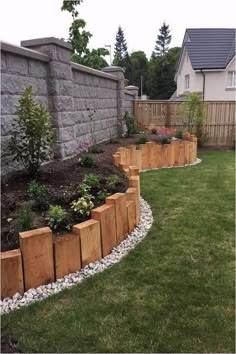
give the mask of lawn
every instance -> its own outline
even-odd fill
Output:
[[[234,152],[206,152],[199,155],[204,161],[199,165],[191,167],[146,172],[141,175],[141,187],[142,195],[151,205],[154,217],[154,224],[148,236],[126,257],[117,265],[73,288],[65,291],[48,299],[2,317],[4,332],[16,338],[20,350],[27,352],[235,352],[234,341],[234,288]]]

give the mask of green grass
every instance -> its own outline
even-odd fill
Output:
[[[233,152],[210,152],[199,154],[203,159],[202,164],[192,167],[147,172],[141,175],[142,195],[151,205],[155,221],[149,234],[142,243],[118,264],[106,271],[69,290],[67,290],[44,301],[2,317],[2,323],[6,332],[17,339],[20,350],[28,352],[235,352],[234,341],[234,158]]]

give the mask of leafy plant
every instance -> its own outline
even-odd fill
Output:
[[[119,177],[115,175],[114,175],[107,177],[106,182],[106,188],[109,190],[114,190],[116,186],[119,181]]]
[[[96,163],[95,159],[92,157],[88,155],[85,155],[81,157],[80,161],[80,165],[84,167],[92,168],[97,166]]]
[[[53,206],[51,205],[49,209],[49,215],[48,222],[49,226],[56,230],[57,229],[59,225],[63,224],[63,223],[65,220],[66,215],[66,211],[60,206],[59,205]]]
[[[175,135],[176,138],[181,139],[183,138],[183,131],[177,131]]]
[[[85,183],[81,183],[79,186],[79,193],[83,196],[89,193],[91,189],[91,186]]]
[[[118,140],[114,138],[110,138],[109,143],[112,144],[119,144],[119,141]]]
[[[41,207],[45,208],[48,207],[48,192],[46,186],[34,180],[29,183],[27,192],[28,192],[29,197],[38,205]]]
[[[25,208],[21,210],[20,213],[18,220],[18,225],[20,233],[21,232],[31,230],[33,227],[33,216],[31,210],[29,208]]]
[[[135,121],[134,117],[131,117],[128,112],[125,112],[124,117],[123,115],[122,119],[125,123],[127,130],[127,136],[129,137],[130,135],[138,133],[138,130],[136,121]]]
[[[100,177],[95,174],[87,174],[84,176],[83,183],[84,183],[92,188],[95,188],[99,186],[100,182]]]
[[[148,138],[144,135],[138,139],[136,143],[137,144],[145,144],[148,140]]]
[[[72,210],[75,212],[80,214],[85,217],[85,216],[89,216],[90,214],[91,209],[94,207],[94,203],[91,201],[95,198],[91,195],[87,194],[87,195],[82,197],[77,200],[72,201],[71,206]]]
[[[97,145],[92,145],[94,146],[89,147],[88,152],[91,153],[95,154],[99,154],[104,152],[104,150]]]
[[[102,201],[103,201],[110,195],[112,194],[110,193],[105,189],[103,189],[99,191],[97,195],[98,199]]]
[[[17,117],[14,126],[14,130],[9,145],[10,150],[13,156],[13,161],[22,162],[23,166],[28,170],[31,175],[35,176],[42,162],[50,159],[50,150],[53,140],[53,133],[49,115],[44,107],[33,100],[33,96],[32,87],[27,87],[20,97],[19,104],[16,108]]]
[[[164,136],[160,138],[160,143],[163,144],[170,144],[171,142],[170,137],[168,136]]]

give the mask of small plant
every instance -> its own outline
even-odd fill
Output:
[[[33,216],[31,210],[29,208],[25,208],[21,210],[20,213],[18,220],[18,225],[20,233],[21,232],[31,230],[33,227]]]
[[[95,154],[99,154],[104,152],[104,150],[97,145],[92,145],[94,146],[89,147],[88,152],[91,153]]]
[[[126,111],[123,117],[122,118],[122,119],[125,123],[127,130],[127,136],[129,137],[130,135],[138,133],[137,123],[136,122],[134,118],[130,116],[128,112]]]
[[[83,217],[91,215],[90,214],[90,212],[93,207],[94,207],[94,203],[91,200],[95,198],[92,195],[88,194],[87,195],[82,197],[77,200],[72,201],[71,206],[72,210],[76,213],[78,213],[82,215]]]
[[[91,186],[85,183],[81,183],[79,186],[79,193],[83,196],[89,193],[91,189]]]
[[[92,168],[97,166],[96,163],[95,159],[92,157],[88,155],[85,155],[81,157],[80,161],[80,165],[84,167]]]
[[[145,144],[148,140],[148,139],[144,134],[143,136],[138,139],[140,140],[137,140],[136,144]]]
[[[96,188],[98,187],[100,183],[100,179],[99,176],[98,176],[94,174],[87,174],[84,176],[83,183],[91,187],[92,188]]]
[[[181,139],[183,138],[183,131],[177,131],[175,135],[176,138]]]
[[[39,206],[42,208],[47,208],[48,206],[48,192],[46,186],[34,180],[33,181],[29,183],[27,192],[28,192],[29,197]]]
[[[13,156],[13,160],[20,161],[32,176],[36,175],[41,164],[43,162],[50,159],[50,148],[53,142],[53,133],[49,115],[44,107],[33,100],[33,96],[32,87],[28,87],[22,94],[19,102],[19,106],[16,107],[16,113],[17,117],[14,126],[14,130],[9,144],[9,148]]]
[[[51,205],[49,209],[49,215],[48,222],[49,226],[53,228],[55,230],[57,229],[59,225],[63,224],[63,223],[65,220],[66,215],[66,211],[60,206],[56,205],[57,206],[53,206]]]
[[[109,143],[112,144],[119,144],[120,143],[117,139],[113,138],[110,138]]]
[[[119,180],[118,176],[114,175],[107,177],[106,182],[106,188],[109,190],[114,190],[116,186],[119,181]]]
[[[170,144],[171,142],[170,138],[167,136],[162,136],[164,137],[160,138],[160,143],[164,145],[165,144]]]
[[[104,201],[107,197],[111,195],[111,193],[110,193],[105,189],[100,190],[97,194],[97,196],[99,200]]]
[[[157,135],[157,129],[153,128],[152,130],[151,128],[151,133],[155,135]]]

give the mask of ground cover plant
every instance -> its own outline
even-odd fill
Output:
[[[148,236],[126,257],[118,264],[81,284],[48,299],[2,317],[3,337],[17,341],[17,349],[26,352],[235,352],[234,291],[234,152],[208,152],[198,154],[204,161],[199,165],[190,167],[146,172],[141,175],[141,194],[151,205],[154,218],[154,224]]]

